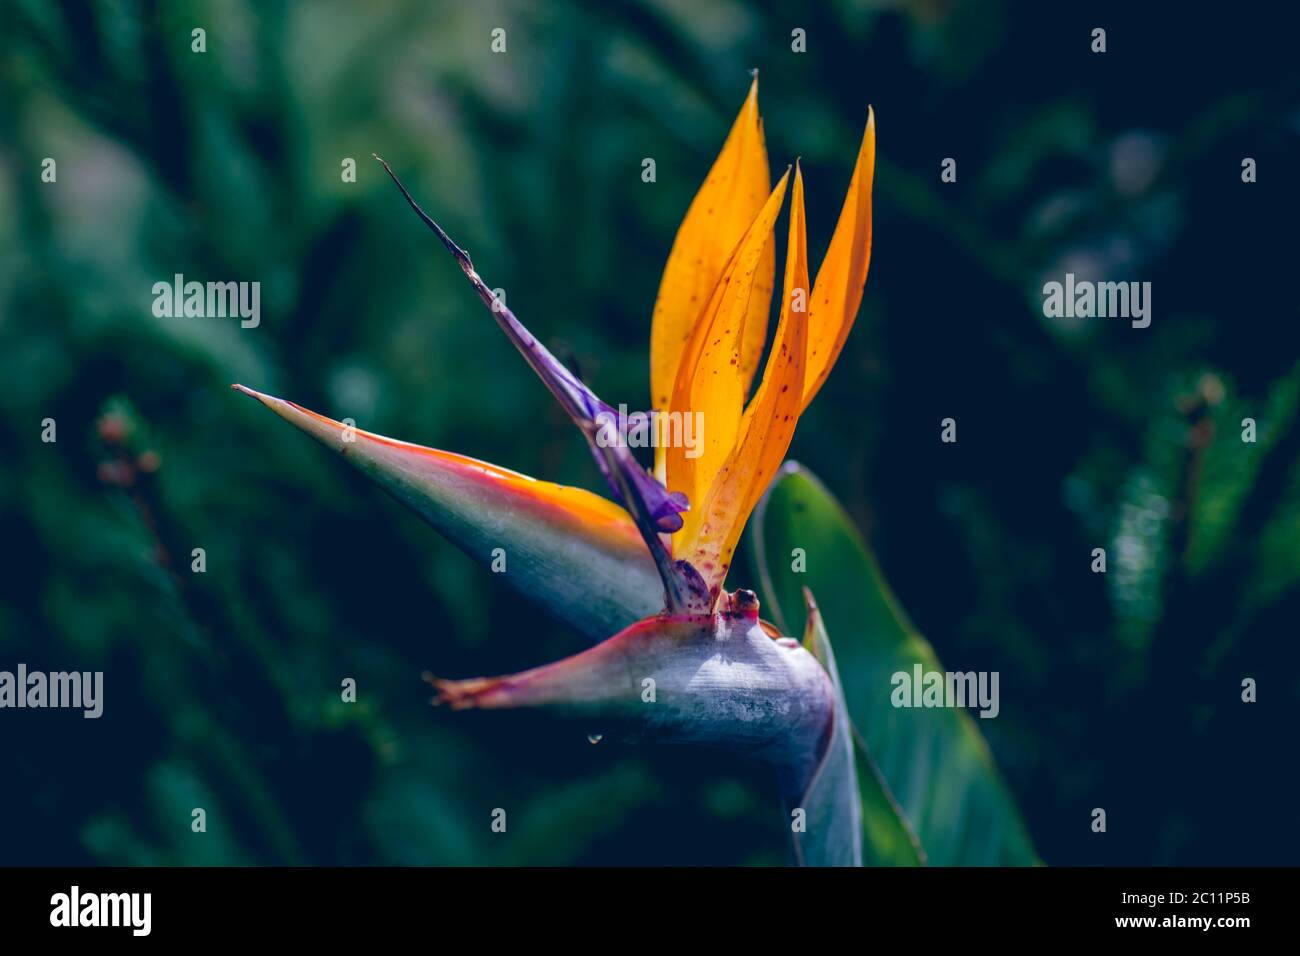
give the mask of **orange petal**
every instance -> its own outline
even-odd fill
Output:
[[[854,170],[837,225],[825,257],[818,271],[809,308],[808,363],[802,407],[806,407],[821,387],[840,353],[858,312],[868,271],[872,237],[871,194],[874,170],[875,146],[874,112],[870,111]]]
[[[770,176],[757,99],[758,80],[756,75],[744,104],[720,152],[688,210],[677,233],[663,273],[653,315],[651,334],[651,373],[652,407],[662,411],[669,407],[682,353],[705,309],[729,259],[762,207],[770,189]],[[744,355],[753,358],[748,371],[751,376],[762,350],[773,282],[774,254],[769,243],[751,304],[751,320],[746,327]]]
[[[711,483],[735,445],[748,388],[740,363],[740,354],[748,320],[748,309],[762,265],[764,246],[770,244],[773,227],[783,201],[790,174],[786,171],[730,259],[710,299],[708,307],[684,351],[670,405],[671,412],[700,422],[695,446],[689,449],[681,442],[670,444],[666,451],[666,483],[670,492],[683,492],[692,503],[692,512],[684,513],[684,532],[688,538],[700,517],[691,517],[696,503]]]
[[[714,593],[723,583],[744,524],[782,462],[793,435],[804,393],[807,348],[809,287],[802,175],[796,166],[791,208],[782,308],[774,344],[761,383],[740,424],[740,438],[695,509],[687,515],[686,525],[680,534],[677,555],[693,564]]]
[[[740,351],[740,364],[744,394],[748,394],[763,354],[770,317],[775,277],[775,239],[771,235],[764,246],[751,291]],[[763,179],[764,186],[770,184],[770,174]]]

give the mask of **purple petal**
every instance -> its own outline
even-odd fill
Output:
[[[530,333],[503,302],[497,298],[475,270],[468,254],[417,204],[387,164],[377,157],[414,211],[449,250],[496,321],[581,430],[614,497],[633,516],[662,574],[669,609],[675,611],[697,609],[701,598],[696,592],[695,581],[684,575],[672,563],[658,535],[674,533],[684,525],[680,514],[690,508],[685,494],[671,493],[642,467],[627,446],[626,435],[618,430],[616,410],[598,397]]]

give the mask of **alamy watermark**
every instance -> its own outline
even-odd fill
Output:
[[[1151,282],[1121,282],[1076,280],[1074,273],[1067,273],[1064,283],[1053,280],[1043,285],[1043,313],[1046,318],[1107,318],[1112,317],[1129,318],[1133,328],[1147,328],[1151,322]]]
[[[695,459],[703,453],[704,412],[654,411],[646,412],[638,411],[629,413],[626,403],[619,405],[615,413],[601,411],[594,417],[599,428],[595,439],[601,447],[680,447],[685,449],[685,457]]]
[[[890,679],[894,689],[891,694],[891,702],[895,708],[953,708],[978,707],[980,718],[995,718],[1000,711],[999,694],[999,672],[951,672],[927,671],[918,662],[911,673],[904,671],[895,672]]]
[[[0,708],[69,708],[82,709],[84,718],[97,720],[103,713],[103,672],[54,672],[28,671],[26,664],[18,663],[16,672],[0,671]]]
[[[57,893],[51,896],[50,925],[54,927],[129,927],[135,937],[148,936],[151,931],[151,892],[115,893],[83,893],[77,885],[72,885],[68,893]]]
[[[256,328],[260,323],[260,281],[201,282],[185,280],[183,274],[176,273],[172,282],[160,281],[153,285],[153,315],[160,318],[185,317],[238,317],[242,328]]]

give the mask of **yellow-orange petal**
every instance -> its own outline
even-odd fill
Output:
[[[770,317],[775,278],[775,245],[774,236],[770,236],[763,249],[758,270],[755,275],[740,350],[740,364],[744,394],[748,395],[764,351]],[[770,184],[770,175],[764,178],[764,184]],[[762,124],[760,119],[760,134],[762,131]]]
[[[808,366],[802,407],[806,407],[822,386],[841,351],[853,324],[860,306],[870,258],[872,234],[871,193],[874,173],[875,141],[874,113],[869,110],[868,119],[847,194],[829,247],[817,274],[809,307]]]
[[[757,102],[758,80],[755,76],[746,100],[704,182],[692,202],[678,230],[662,276],[652,320],[650,377],[653,408],[660,410],[668,408],[682,354],[731,255],[763,205],[770,191],[770,174]],[[769,244],[763,263],[764,272],[755,286],[751,313],[754,317],[747,326],[745,355],[752,353],[755,366],[761,353],[773,282],[774,253]]]
[[[694,565],[712,592],[717,593],[723,583],[744,524],[782,462],[791,441],[802,404],[806,370],[809,286],[802,175],[796,166],[792,197],[781,315],[773,347],[759,387],[740,424],[739,439],[698,504],[689,515],[678,556]]]
[[[740,351],[747,324],[749,305],[762,265],[765,246],[770,244],[774,225],[784,198],[790,174],[786,171],[732,255],[710,299],[706,312],[685,348],[669,406],[670,412],[693,424],[696,441],[690,449],[682,442],[668,443],[665,474],[668,491],[685,493],[693,509],[683,514],[684,527],[675,540],[690,536],[700,519],[692,512],[736,443],[748,386],[740,365]]]

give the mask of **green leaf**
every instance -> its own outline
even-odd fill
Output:
[[[786,634],[804,624],[803,587],[816,591],[828,632],[835,634],[844,694],[867,761],[873,758],[888,795],[892,792],[929,863],[937,865],[1030,865],[1039,863],[1017,809],[997,771],[987,745],[968,711],[950,708],[895,708],[891,702],[892,675],[920,664],[925,671],[943,670],[932,648],[909,623],[883,579],[877,563],[844,510],[812,474],[795,463],[787,463],[756,511],[751,536],[754,561],[760,579],[766,615]],[[891,828],[878,800],[864,803],[869,856],[883,861],[897,859],[897,828]],[[806,562],[806,571],[794,570],[799,560]]]
[[[832,681],[835,697],[832,737],[823,760],[802,804],[808,812],[808,833],[796,837],[796,856],[807,865],[863,865],[864,858],[873,865],[917,865],[924,861],[916,840],[868,753],[856,742],[834,654],[822,618],[811,591],[804,589],[807,624],[802,645],[820,662]]]

